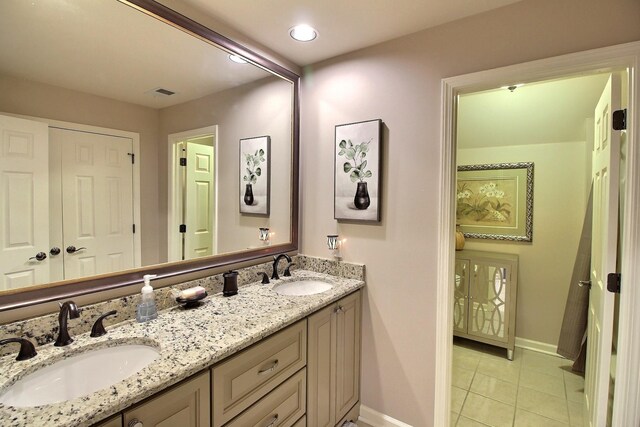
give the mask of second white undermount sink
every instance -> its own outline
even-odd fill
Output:
[[[159,356],[159,351],[155,348],[147,345],[127,344],[114,347],[100,348],[76,355],[42,368],[22,378],[8,388],[0,397],[0,403],[15,407],[30,407],[50,404],[64,401],[87,395],[108,387],[125,379],[139,371],[148,365]]]
[[[289,281],[277,284],[274,286],[273,290],[280,295],[295,296],[302,296],[318,294],[330,290],[333,286],[329,283],[324,281],[312,279]]]

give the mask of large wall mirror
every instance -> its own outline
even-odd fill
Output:
[[[151,0],[81,0],[47,1],[3,0],[0,4],[0,252],[0,311],[132,284],[148,271],[169,277],[297,249],[298,75]]]

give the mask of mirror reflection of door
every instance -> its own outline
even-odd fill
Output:
[[[201,134],[200,130],[195,130],[190,134],[195,135],[183,138],[169,138],[176,141],[173,147],[173,162],[176,180],[171,197],[175,202],[176,209],[170,220],[170,232],[174,237],[169,249],[173,256],[172,260],[186,260],[217,254],[215,224],[216,217],[215,202],[215,132]]]
[[[51,214],[52,224],[62,224],[62,241],[58,238],[55,243],[60,244],[61,253],[56,258],[57,268],[63,262],[64,279],[69,279],[113,272],[135,267],[134,241],[133,180],[133,141],[129,138],[66,129],[50,128],[50,145],[56,159],[52,156],[51,164],[52,172],[59,169],[60,177],[52,179],[59,182],[61,186],[52,186],[51,196],[52,204]]]
[[[3,214],[0,229],[0,254],[3,274],[0,284],[0,290],[11,290],[37,283],[45,283],[49,281],[49,239],[48,228],[49,219],[48,142],[48,125],[39,122],[0,115],[0,133],[1,137],[0,158],[1,187],[0,210]]]

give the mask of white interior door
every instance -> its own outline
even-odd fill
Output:
[[[52,143],[59,144],[61,156],[62,186],[63,238],[64,271],[65,279],[69,279],[117,271],[134,267],[133,167],[130,154],[133,150],[132,140],[128,138],[64,129],[52,129],[50,135]]]
[[[214,245],[214,203],[213,199],[214,177],[213,169],[214,165],[214,153],[213,146],[188,141],[186,145],[187,157],[185,190],[186,194],[185,201],[185,222],[186,226],[185,241],[185,259],[191,259],[215,254]]]
[[[585,395],[585,418],[590,426],[599,427],[606,425],[613,324],[614,295],[606,290],[607,273],[616,272],[620,146],[620,133],[612,130],[612,112],[620,108],[620,78],[612,74],[595,109],[594,147],[592,164],[593,194],[593,213],[591,273],[591,288],[589,301]]]
[[[0,254],[2,261],[2,280],[0,284],[0,290],[9,290],[41,283],[49,283],[49,226],[48,147],[48,126],[44,123],[0,115],[0,166],[1,180],[0,217],[2,221],[0,229]],[[39,260],[34,257],[41,252],[47,257]]]

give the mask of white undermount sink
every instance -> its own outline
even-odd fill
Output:
[[[0,395],[0,403],[10,406],[19,407],[28,407],[51,404],[84,396],[108,387],[138,372],[159,356],[159,351],[155,348],[147,345],[127,344],[114,347],[102,348],[89,351],[68,358],[42,368],[24,377],[9,387],[7,391]]]
[[[333,286],[329,283],[324,281],[312,279],[289,281],[277,284],[274,286],[273,290],[280,295],[295,296],[301,296],[318,294],[330,290]]]

